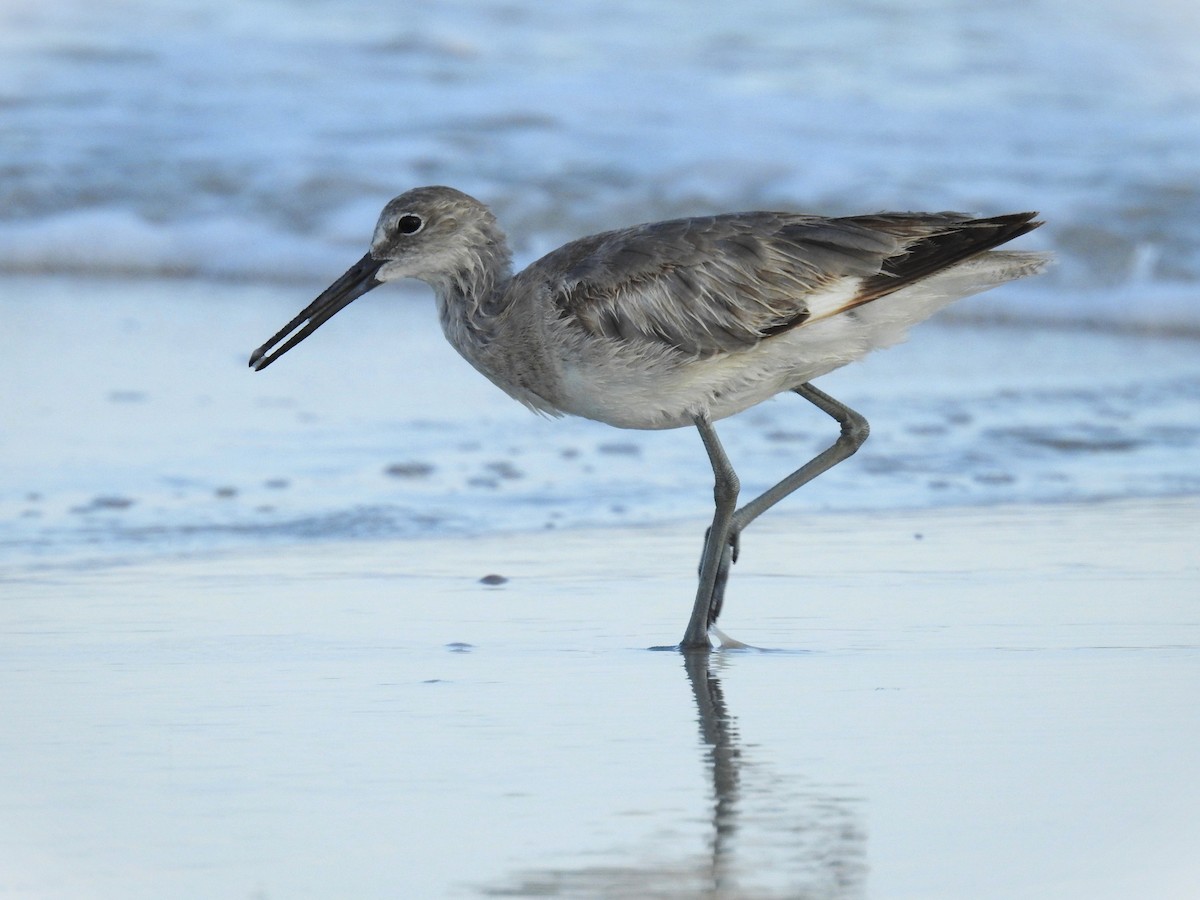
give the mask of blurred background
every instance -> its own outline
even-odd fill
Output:
[[[693,434],[653,443],[586,423],[542,424],[500,397],[440,345],[429,299],[350,313],[267,374],[249,376],[244,357],[362,253],[384,201],[415,184],[449,183],[494,206],[522,265],[571,237],[658,217],[771,207],[835,214],[889,209],[1040,210],[1048,224],[1020,244],[1058,252],[1051,274],[958,305],[959,331],[926,340],[920,365],[847,376],[847,399],[866,401],[871,418],[893,403],[878,391],[900,390],[908,414],[891,430],[880,421],[862,466],[829,493],[857,506],[1091,497],[1196,490],[1196,373],[1184,374],[1200,326],[1200,12],[1191,0],[1033,0],[983,5],[941,0],[618,2],[271,0],[5,0],[0,6],[0,348],[7,363],[0,546],[58,546],[66,533],[149,542],[167,535],[376,533],[544,522],[521,507],[558,504],[550,516],[573,522],[704,513],[706,469]],[[749,484],[770,483],[823,436],[763,412],[741,450]]]
[[[398,896],[1197,897],[1195,870],[1196,499],[1200,493],[1200,4],[1195,0],[555,0],[0,0],[0,896],[55,898]],[[859,453],[780,505],[745,539],[722,624],[742,638],[786,653],[716,653],[709,664],[639,649],[681,633],[712,501],[710,465],[694,429],[630,433],[580,419],[539,419],[492,387],[445,344],[425,285],[389,285],[358,301],[264,373],[249,371],[247,357],[365,251],[380,207],[408,187],[448,183],[493,206],[522,266],[567,239],[643,220],[769,207],[833,214],[894,210],[1039,211],[1047,224],[1015,244],[1058,254],[1051,272],[963,301],[914,331],[911,341],[822,378],[819,385],[869,418],[872,437]],[[788,394],[717,425],[747,497],[793,470],[837,436],[830,419]]]
[[[951,208],[987,213],[1038,207],[1051,224],[1039,237],[1062,253],[1057,279],[1067,286],[1193,288],[1200,272],[1200,11],[1186,0],[1030,0],[982,7],[943,0],[862,0],[838,4],[767,0],[723,2],[414,2],[173,0],[6,0],[0,7],[0,264],[4,271],[233,276],[255,280],[324,278],[364,244],[382,202],[409,187],[429,183],[453,184],[493,205],[526,259],[576,235],[648,219],[759,207],[786,207],[833,213],[916,208]],[[1086,317],[1090,309],[1057,305],[1048,315]]]

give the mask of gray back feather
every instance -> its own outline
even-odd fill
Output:
[[[755,212],[661,222],[594,235],[565,245],[519,273],[510,289],[514,294],[547,289],[560,313],[592,334],[619,340],[658,342],[696,356],[742,348],[801,324],[810,316],[809,300],[814,293],[854,279],[872,287],[868,301],[1005,240],[985,240],[975,221],[962,214],[886,214],[835,219],[784,213]],[[968,235],[918,255],[922,263],[913,278],[905,277],[901,261],[914,246],[935,236],[961,233]]]

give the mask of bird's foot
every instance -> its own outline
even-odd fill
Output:
[[[726,634],[713,624],[710,628],[711,634],[717,638],[719,643],[717,649],[723,650],[744,649],[759,649],[740,641]]]

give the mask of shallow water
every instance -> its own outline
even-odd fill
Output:
[[[0,586],[0,896],[18,898],[587,896],[1099,898],[1198,896],[1195,762],[1200,419],[1200,193],[1200,19],[1188,4],[1039,0],[1012,5],[703,3],[688,17],[669,3],[358,3],[17,0],[0,12]],[[246,356],[362,252],[380,205],[404,187],[449,182],[495,205],[523,263],[572,236],[652,218],[764,206],[852,213],[883,208],[1041,209],[1048,223],[1021,245],[1057,251],[1051,274],[965,301],[898,347],[821,381],[873,422],[866,448],[757,524],[744,543],[722,625],[767,652],[718,653],[705,662],[644,649],[679,638],[711,497],[711,473],[694,432],[622,433],[586,421],[539,421],[498,392],[445,346],[424,288],[378,290],[266,373],[248,372]],[[773,483],[833,438],[831,422],[787,396],[718,426],[747,493]]]
[[[123,559],[257,543],[526,531],[604,524],[638,525],[711,515],[711,470],[694,429],[633,433],[578,419],[540,420],[502,394],[454,354],[439,333],[429,296],[383,288],[341,315],[280,364],[258,374],[246,368],[247,353],[305,302],[285,288],[179,282],[8,279],[0,310],[11,327],[0,332],[0,354],[12,371],[0,448],[0,560],[29,566],[78,559]],[[822,387],[866,414],[874,430],[862,451],[784,504],[789,510],[872,509],[1196,494],[1200,487],[1200,354],[1191,338],[934,322],[917,327],[911,341],[822,379]],[[834,440],[834,423],[789,395],[717,425],[748,495],[773,483]]]
[[[1195,864],[1194,699],[1197,682],[1197,354],[1190,338],[929,322],[908,343],[822,381],[874,421],[866,449],[747,533],[721,625],[766,652],[722,652],[703,662],[645,648],[679,639],[688,610],[712,478],[694,433],[628,433],[581,421],[540,421],[500,394],[440,341],[428,297],[402,291],[353,308],[266,374],[246,369],[246,351],[296,308],[290,289],[177,282],[6,279],[0,353],[14,372],[0,445],[0,682],[0,896],[19,898],[445,896],[939,898],[1193,896],[1200,887]],[[831,439],[829,422],[785,397],[719,426],[749,493]]]
[[[4,583],[0,766],[0,893],[9,898],[402,896],[1059,898],[1190,897],[1198,890],[1194,704],[1200,631],[1195,605],[1197,510],[1194,500],[1125,503],[775,519],[746,540],[725,613],[728,630],[771,651],[720,652],[705,660],[643,649],[678,635],[685,621],[697,535],[689,528],[593,531],[480,539],[336,543],[37,573]],[[488,572],[508,579],[494,588],[478,582]]]

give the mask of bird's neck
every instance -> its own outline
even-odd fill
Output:
[[[474,247],[471,256],[461,265],[430,282],[437,298],[439,316],[447,338],[461,350],[470,345],[487,343],[500,324],[505,303],[506,289],[512,277],[511,253],[503,236],[498,231]]]

